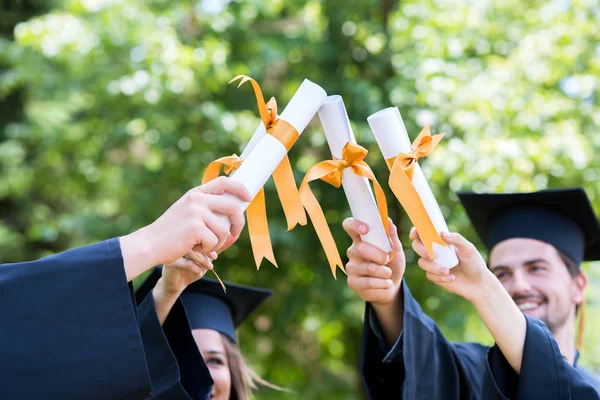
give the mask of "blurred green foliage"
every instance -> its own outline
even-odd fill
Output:
[[[144,1],[122,0],[19,0],[0,7],[0,262],[34,259],[71,247],[125,234],[152,221],[189,188],[199,184],[205,167],[217,157],[241,152],[260,120],[250,88],[226,84],[236,74],[248,74],[259,80],[266,96],[276,95],[282,108],[305,77],[317,82],[329,93],[343,95],[358,141],[372,151],[367,160],[383,182],[388,171],[366,123],[366,116],[387,106],[398,106],[413,139],[424,124],[431,123],[434,132],[448,132],[440,147],[422,164],[450,226],[481,246],[454,194],[456,190],[496,191],[525,191],[583,184],[600,214],[600,135],[596,130],[600,122],[600,33],[598,0],[503,0],[379,0],[254,0]],[[344,276],[334,281],[311,225],[288,233],[271,181],[266,186],[269,219],[279,270],[266,263],[255,271],[247,235],[221,256],[216,267],[224,279],[275,289],[274,296],[241,331],[241,346],[251,363],[267,380],[297,391],[292,396],[265,389],[258,397],[268,399],[360,399],[362,390],[358,369],[363,303],[346,286]],[[491,341],[469,304],[429,284],[415,264],[406,234],[410,223],[395,201],[390,201],[390,215],[399,223],[408,258],[407,281],[425,309],[452,340]],[[590,314],[583,362],[597,371],[600,367],[600,269],[588,265]],[[298,182],[311,164],[330,157],[317,117],[290,153]],[[350,242],[340,227],[349,210],[342,192],[322,184],[314,184],[342,253]]]

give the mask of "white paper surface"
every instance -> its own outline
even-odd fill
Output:
[[[244,160],[239,169],[232,174],[230,178],[244,184],[254,199],[255,197],[287,153],[285,146],[272,136],[265,133],[263,123],[257,128],[253,137],[242,154]],[[312,119],[327,96],[326,92],[317,84],[305,79],[281,114],[281,118],[292,125],[300,135]],[[240,205],[244,211],[249,203],[240,201]],[[223,194],[236,199],[234,195]]]
[[[374,245],[387,253],[391,251],[391,246],[381,221],[375,199],[368,179],[354,174],[351,169],[347,168],[342,171],[342,185],[350,206],[353,217],[367,224],[370,232],[361,236],[364,241]],[[332,154],[338,159],[342,157],[342,150],[348,141],[356,143],[342,97],[337,95],[327,97],[327,98],[319,110],[318,114]]]
[[[266,134],[257,145],[246,157],[238,170],[230,175],[230,179],[240,182],[246,186],[252,197],[256,196],[287,153],[287,150],[280,141],[270,135]],[[240,201],[241,208],[245,210],[250,203]]]
[[[401,152],[409,153],[412,149],[412,145],[397,107],[391,107],[380,111],[368,117],[368,122],[385,159],[397,156]],[[430,217],[437,232],[449,231],[442,213],[422,170],[417,162],[414,169],[413,184],[422,201],[427,212]],[[436,263],[451,268],[458,264],[458,260],[454,247],[450,246],[442,246],[433,242]]]
[[[240,156],[240,157],[244,161],[251,152],[258,144],[266,134],[266,129],[264,125],[261,121],[257,127],[253,135]]]

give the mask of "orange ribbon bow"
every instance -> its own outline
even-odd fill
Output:
[[[336,278],[336,265],[346,274],[342,261],[323,212],[309,185],[310,181],[321,180],[339,188],[342,182],[342,171],[349,167],[355,175],[367,178],[373,182],[375,190],[375,195],[381,220],[387,233],[388,229],[388,218],[387,203],[385,195],[368,164],[364,160],[368,151],[356,143],[347,142],[342,151],[342,158],[322,161],[311,167],[305,176],[300,187],[300,196],[313,224],[328,259],[332,273]]]
[[[419,159],[430,155],[441,140],[445,134],[439,134],[431,137],[429,125],[426,125],[412,144],[412,150],[409,154],[400,152],[396,157],[390,158],[386,160],[388,166],[390,170],[389,184],[392,191],[403,207],[406,211],[411,221],[417,230],[419,235],[432,259],[435,259],[435,254],[433,250],[433,243],[437,243],[443,246],[448,245],[442,240],[434,226],[427,212],[419,195],[414,187],[412,182],[415,166]]]
[[[268,228],[264,191],[262,187],[246,210],[248,225],[248,229],[256,265],[258,270],[264,257],[277,267],[273,251]],[[303,206],[296,185],[289,159],[286,155],[272,174],[287,222],[288,231],[294,228],[297,224],[306,225],[307,221]],[[285,147],[289,151],[300,135],[291,124],[277,117],[277,104],[274,96],[266,104],[260,87],[254,79],[244,75],[239,75],[232,79],[229,83],[242,79],[238,87],[250,80],[253,87],[260,115],[267,132],[281,142]],[[210,181],[218,176],[222,165],[225,166],[225,173],[229,174],[239,168],[243,161],[235,154],[231,156],[221,158],[208,165],[203,179],[203,183]]]

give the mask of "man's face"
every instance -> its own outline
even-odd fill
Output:
[[[523,313],[543,321],[553,333],[560,328],[571,318],[575,318],[575,305],[582,303],[586,280],[582,273],[573,278],[569,273],[565,264],[554,247],[546,243],[533,239],[516,238],[503,241],[494,246],[490,254],[490,268],[503,285]]]

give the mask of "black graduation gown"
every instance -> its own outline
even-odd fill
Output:
[[[152,295],[147,295],[139,306],[140,326],[151,378],[153,399],[177,400],[194,399],[209,399],[213,386],[213,380],[196,344],[183,303],[178,299],[161,328],[156,311]]]
[[[179,304],[170,325],[161,329],[152,301],[140,305],[139,317],[131,287],[126,281],[119,239],[115,238],[103,242],[71,250],[36,261],[11,264],[0,264],[0,399],[137,399],[164,398],[163,393],[169,393],[174,398],[209,399],[212,382],[205,363],[197,357],[178,359],[184,352],[199,353],[185,319],[182,321]],[[182,333],[186,326],[190,335],[177,346],[170,347],[170,332],[183,321]],[[200,373],[187,394],[189,376]]]
[[[600,399],[600,385],[593,375],[570,365],[562,356],[552,335],[542,322],[526,316],[527,330],[520,376],[515,373],[497,346],[488,347],[472,343],[450,343],[443,335],[432,319],[426,316],[403,281],[402,286],[404,301],[403,332],[389,353],[379,331],[379,326],[371,306],[367,303],[362,341],[361,372],[370,399],[424,399],[428,400],[481,399],[521,399],[525,400],[538,399]]]

